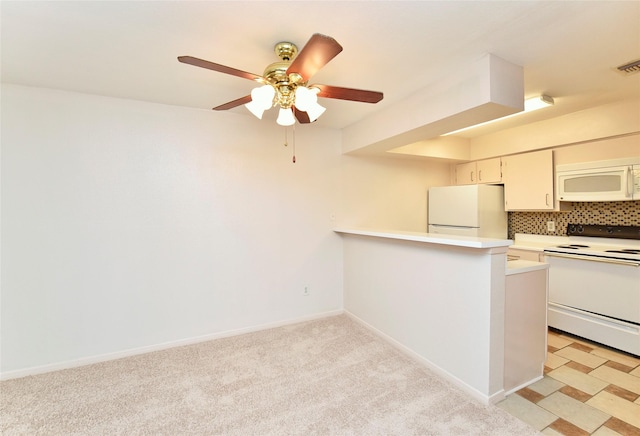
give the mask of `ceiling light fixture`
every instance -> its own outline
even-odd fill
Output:
[[[264,111],[276,106],[280,107],[277,123],[284,126],[289,126],[295,123],[296,115],[294,111],[305,112],[309,119],[308,122],[314,122],[326,109],[317,103],[320,89],[309,87],[300,74],[296,73],[287,73],[292,60],[297,53],[297,48],[294,44],[286,42],[280,42],[273,48],[282,61],[272,63],[266,68],[260,81],[264,84],[251,91],[251,102],[245,104],[248,110],[261,120]]]
[[[310,123],[316,120],[327,110],[317,102],[320,89],[316,88],[311,88],[289,81],[281,82],[269,83],[253,89],[251,92],[251,101],[244,106],[258,118],[262,120],[263,112],[275,106],[280,107],[277,123],[284,126],[289,126],[295,123],[294,108],[299,111],[306,112]]]
[[[531,98],[525,100],[524,105],[524,112],[528,112],[540,109],[554,105],[554,100],[552,97],[545,95],[540,96]],[[517,115],[516,113],[512,115]]]
[[[475,128],[481,126],[489,124],[496,121],[502,120],[525,113],[533,111],[554,105],[554,99],[547,95],[542,95],[527,99],[524,102],[524,110],[507,116],[488,121],[446,133],[440,136],[446,136],[451,135]]]
[[[290,42],[280,42],[275,45],[274,52],[282,60],[270,64],[264,71],[263,76],[190,56],[179,56],[178,61],[183,63],[258,82],[260,86],[252,90],[251,94],[212,108],[217,111],[228,110],[243,105],[260,120],[265,111],[275,106],[281,107],[277,120],[279,124],[287,126],[295,124],[296,119],[301,124],[311,123],[316,120],[325,112],[325,108],[318,104],[318,97],[370,103],[375,104],[383,99],[382,92],[317,84],[309,86],[308,83],[311,77],[343,50],[342,46],[334,39],[326,35],[315,33],[303,47],[299,54],[297,46]]]

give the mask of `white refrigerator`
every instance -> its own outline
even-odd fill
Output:
[[[435,187],[430,188],[428,192],[428,233],[507,239],[507,213],[505,210],[503,185],[480,185],[470,185]]]

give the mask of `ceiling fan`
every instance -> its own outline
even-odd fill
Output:
[[[288,42],[281,42],[275,45],[274,51],[281,60],[270,64],[264,71],[262,76],[189,56],[177,57],[180,62],[247,79],[262,83],[262,85],[252,90],[251,94],[213,108],[213,110],[227,110],[244,104],[255,116],[261,119],[264,111],[276,106],[281,106],[277,123],[286,126],[294,124],[296,119],[301,123],[309,123],[314,121],[326,110],[316,102],[318,97],[370,103],[376,103],[383,99],[383,92],[372,91],[318,84],[308,85],[309,79],[344,49],[336,40],[328,36],[315,33],[299,52],[295,44]]]

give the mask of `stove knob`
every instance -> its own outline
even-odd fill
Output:
[[[575,233],[576,229],[575,225],[569,225],[568,228],[568,232],[566,233],[571,234]]]
[[[584,227],[582,225],[578,225],[577,227],[577,231],[578,233],[582,233],[584,231]]]
[[[606,231],[609,235],[610,234],[614,233],[614,229],[611,227],[606,227]]]

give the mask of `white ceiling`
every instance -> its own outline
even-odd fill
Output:
[[[1,73],[3,82],[207,109],[249,94],[255,82],[179,63],[176,56],[190,55],[257,74],[277,59],[272,48],[279,41],[292,41],[301,48],[314,32],[333,36],[345,49],[316,75],[310,82],[385,92],[383,101],[375,105],[346,101],[321,99],[327,110],[316,124],[341,129],[387,106],[397,104],[411,94],[489,53],[524,67],[525,97],[546,93],[556,99],[556,107],[493,124],[501,128],[629,98],[640,99],[640,74],[624,77],[614,67],[640,58],[640,1],[417,1],[145,1],[1,1]],[[246,109],[238,106],[233,112],[252,117]]]

